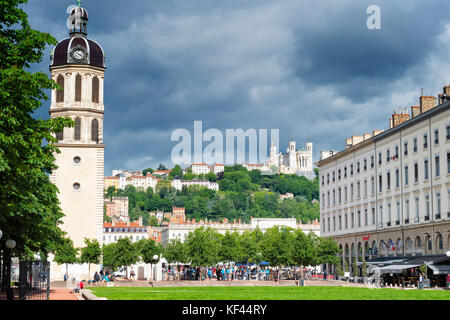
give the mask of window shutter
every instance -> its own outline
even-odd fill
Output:
[[[59,75],[57,79],[57,83],[60,87],[61,85],[61,89],[56,91],[56,102],[63,102],[64,100],[64,77],[61,75]]]
[[[92,122],[91,133],[92,142],[93,141],[97,143],[99,142],[99,129],[98,120],[96,119],[95,118]]]
[[[98,77],[94,77],[92,80],[92,102],[97,103],[99,103],[99,81]]]
[[[75,83],[75,101],[81,101],[81,94],[82,80],[81,75],[77,74],[76,76]]]
[[[81,120],[78,116],[75,120],[75,140],[77,140],[77,141],[81,139]]]

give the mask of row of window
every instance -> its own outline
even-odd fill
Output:
[[[108,237],[108,242],[111,242],[114,238],[114,241],[117,241],[119,239],[126,238],[128,237],[132,242],[136,241],[136,242],[142,239],[143,239],[147,238],[144,236],[131,236],[133,235],[127,236],[116,236],[116,234],[113,239],[110,234]],[[106,242],[106,237],[107,236],[103,235],[103,242]]]
[[[147,232],[147,229],[145,228],[122,228],[114,227],[112,228],[104,228],[104,232]]]
[[[336,222],[336,216],[326,218],[328,223],[325,223],[325,218],[322,219],[322,226],[323,232],[329,232],[364,226],[376,225],[376,212],[374,207],[372,207],[369,217],[368,208],[365,208],[362,216],[360,210],[357,211],[356,218],[354,211],[349,214],[339,215]],[[419,196],[414,197],[414,205],[413,209],[414,216],[411,215],[411,208],[410,199],[406,197],[404,204],[404,224],[407,224],[420,221],[420,211]],[[397,226],[401,224],[401,208],[400,201],[395,201],[395,220],[393,220],[392,203],[387,203],[387,216],[386,227]],[[423,217],[423,221],[430,221],[431,217],[431,211],[430,194],[424,194],[425,211]],[[435,194],[435,213],[434,218],[439,219],[443,218],[441,215],[441,195],[438,190]],[[383,205],[379,204],[379,218],[378,225],[380,228],[384,227],[384,216]],[[448,191],[448,198],[450,204],[450,191]],[[448,212],[446,217],[450,217],[450,212]]]
[[[99,143],[99,123],[97,119],[93,119],[91,123],[91,140],[97,143]],[[81,119],[78,117],[76,117],[75,120],[74,136],[74,140],[77,141],[81,140]],[[61,131],[56,133],[56,139],[59,141],[64,140],[64,131]]]
[[[386,151],[386,162],[390,162],[392,160],[397,160],[399,157],[399,146],[395,145],[395,154],[391,157],[390,151],[389,147]],[[439,144],[439,129],[434,129],[434,143],[435,145]],[[423,148],[424,150],[428,148],[428,135],[426,132],[423,137]],[[413,138],[413,151],[414,153],[418,151],[418,142],[417,138]],[[408,141],[404,141],[404,147],[403,152],[406,157],[408,154]],[[450,125],[447,125],[446,130],[446,141],[450,140]],[[378,165],[382,166],[382,152],[378,152]],[[356,172],[360,174],[361,168],[361,163],[359,160],[356,164]],[[367,159],[363,160],[362,170],[367,171]],[[374,169],[374,157],[372,154],[370,161],[370,167]],[[350,176],[353,176],[354,171],[353,164],[350,164]],[[347,178],[347,166],[345,166],[343,170],[343,174],[344,178]],[[341,169],[338,169],[337,174],[337,179],[341,181]],[[332,173],[332,182],[335,182],[336,178],[335,170]],[[322,186],[325,185],[325,177],[326,176],[322,175]],[[327,184],[331,183],[330,182],[330,175],[328,172],[327,177]]]
[[[56,102],[64,102],[65,78],[60,74],[57,78],[57,84],[62,88],[56,91]],[[92,81],[91,101],[95,103],[99,103],[99,79],[95,76]],[[81,101],[82,89],[82,79],[81,75],[77,74],[75,78],[75,101]]]
[[[434,156],[434,176],[437,178],[441,176],[441,163],[439,154]],[[342,199],[342,188],[338,187],[338,203],[347,202],[348,200],[347,196],[348,192],[346,185],[344,188],[344,199]],[[426,182],[429,178],[429,159],[424,159],[423,171],[424,173],[423,177]],[[414,183],[419,183],[419,166],[417,162],[413,164],[413,171]],[[404,166],[404,186],[408,186],[410,184],[409,175],[409,167],[408,164]],[[395,188],[400,188],[400,168],[395,168]],[[329,206],[331,205],[331,199],[330,190],[327,193],[327,203],[325,200],[325,193],[322,194],[322,208],[325,208],[325,202]],[[386,171],[386,186],[387,190],[391,190],[391,171]],[[383,192],[383,174],[379,174],[378,181],[379,192]],[[354,201],[354,189],[353,182],[350,186],[350,201]],[[447,152],[447,174],[450,174],[450,152]],[[361,185],[359,180],[357,183],[357,199],[361,198]],[[375,189],[375,184],[374,177],[371,177],[371,193],[373,196]],[[364,196],[367,196],[368,190],[367,180],[364,180]],[[334,189],[332,192],[333,205],[336,205],[336,193]]]

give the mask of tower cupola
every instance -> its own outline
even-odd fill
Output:
[[[51,54],[51,59],[50,68],[70,64],[82,64],[96,67],[105,68],[105,55],[101,46],[96,42],[87,38],[87,30],[88,14],[87,10],[81,7],[81,1],[77,0],[77,6],[74,6],[70,12],[69,19],[67,25],[70,31],[69,32],[70,38],[62,39],[56,46]]]
[[[70,34],[72,37],[77,35],[78,34],[84,36],[88,35],[87,34],[87,30],[88,14],[87,10],[81,7],[81,0],[77,0],[77,6],[71,10],[70,15],[69,21],[70,25]]]

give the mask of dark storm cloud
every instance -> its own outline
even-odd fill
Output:
[[[88,37],[99,42],[106,52],[107,66],[105,77],[105,111],[104,134],[106,145],[105,173],[109,174],[113,168],[140,169],[164,162],[171,167],[170,154],[174,144],[170,140],[171,132],[179,127],[193,131],[193,120],[202,120],[204,129],[251,128],[279,128],[281,149],[285,149],[288,139],[292,136],[301,147],[309,136],[314,143],[315,159],[321,149],[343,149],[345,137],[379,128],[386,129],[391,110],[415,102],[422,86],[433,96],[448,80],[448,70],[441,67],[442,61],[448,61],[450,33],[447,29],[445,1],[359,1],[355,0],[291,1],[245,1],[241,0],[219,1],[194,0],[120,1],[82,1],[89,14]],[[26,7],[33,27],[51,33],[59,40],[67,36],[65,9],[76,1],[43,0],[30,2]],[[366,25],[366,8],[372,4],[380,4],[383,30],[367,30]],[[49,48],[44,61],[32,69],[48,72]],[[48,118],[48,102],[35,115]]]
[[[443,1],[358,1],[352,6],[345,6],[346,10],[336,10],[330,9],[323,22],[323,26],[318,30],[307,22],[300,23],[300,27],[296,30],[297,48],[293,64],[299,77],[313,86],[320,85],[333,85],[339,94],[343,95],[355,101],[364,101],[375,96],[382,95],[391,82],[404,75],[411,66],[423,63],[425,58],[434,47],[435,39],[442,30],[442,21],[449,18],[445,10],[441,10],[439,4],[445,5]],[[367,18],[366,9],[369,5],[375,3],[381,7],[382,30],[371,31],[364,26]]]

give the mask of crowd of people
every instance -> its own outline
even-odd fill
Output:
[[[194,267],[181,265],[179,266],[172,266],[163,267],[163,280],[195,280],[208,281],[212,280],[223,281],[250,280],[262,280],[273,281],[277,283],[279,279],[288,280],[298,280],[302,278],[302,272],[301,267],[277,268],[266,266],[231,265],[221,265],[206,267]],[[303,270],[303,278],[311,278],[317,275],[318,273],[315,268],[305,268]],[[321,276],[326,279],[326,273]]]

